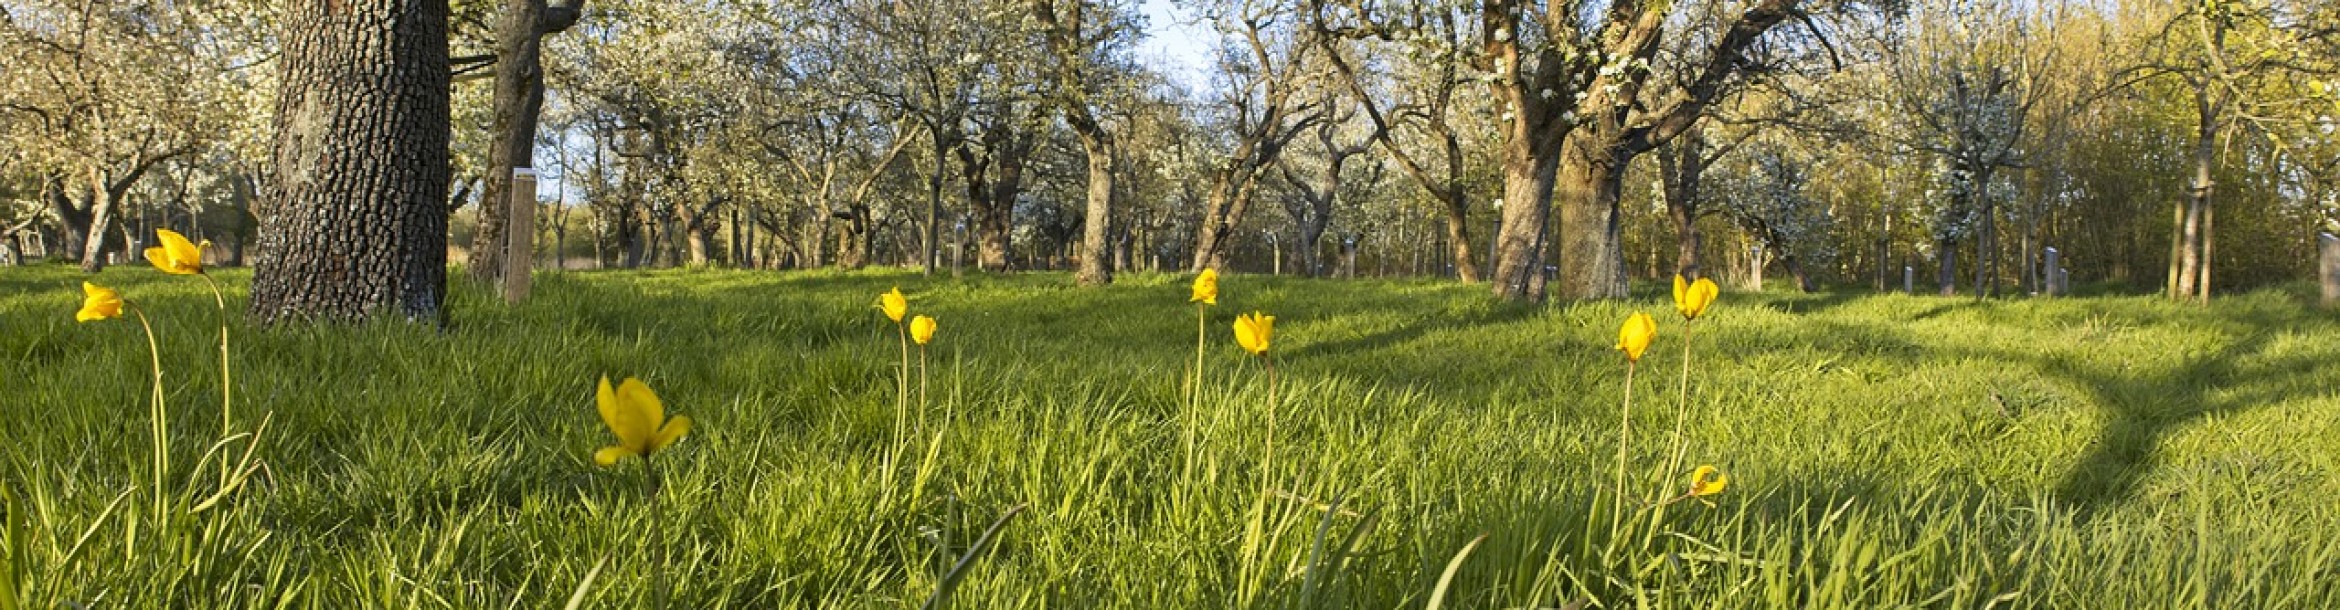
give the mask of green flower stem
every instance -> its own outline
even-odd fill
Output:
[[[1627,490],[1625,481],[1630,433],[1634,374],[1637,367],[1637,362],[1629,359],[1624,381],[1624,394],[1620,428],[1616,471],[1613,491],[1612,525],[1610,535],[1612,539],[1616,538],[1624,521],[1623,512],[1624,501]]]
[[[230,361],[228,310],[226,306],[222,288],[216,280],[207,274],[200,274],[214,293],[216,304],[220,313],[220,356],[222,401],[221,406],[221,438],[225,438],[233,434],[234,427],[232,421],[233,388]],[[231,475],[229,466],[224,459],[221,463],[223,486]]]
[[[668,607],[669,592],[666,572],[668,561],[667,548],[669,544],[663,533],[663,510],[659,495],[662,484],[660,471],[649,455],[644,455],[645,471],[644,497],[647,504],[651,523],[652,562],[649,568],[652,585],[652,609],[662,610]]]
[[[165,517],[166,494],[164,490],[164,483],[169,467],[167,432],[167,414],[158,341],[147,316],[134,305],[129,305],[130,310],[138,319],[150,348],[152,379],[151,412],[151,426],[153,461],[153,476],[154,518],[159,524]]]

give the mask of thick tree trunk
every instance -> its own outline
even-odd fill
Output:
[[[275,173],[261,218],[260,254],[251,289],[251,314],[262,321],[311,318],[348,320],[383,314],[440,321],[445,289],[450,110],[447,3],[442,0],[383,0],[366,3],[288,2],[283,20],[280,84],[275,120]]]
[[[239,170],[231,179],[232,188],[231,207],[234,224],[229,233],[228,266],[241,267],[246,264],[247,245],[253,232],[253,228],[250,224],[251,212],[256,189],[253,178]]]
[[[1696,225],[1701,205],[1699,193],[1707,160],[1703,138],[1698,127],[1693,127],[1658,155],[1662,197],[1675,231],[1676,241],[1676,273],[1691,281],[1703,277],[1700,258],[1703,245],[1703,236]]]
[[[1815,286],[1797,256],[1791,254],[1782,257],[1783,264],[1794,280],[1799,291],[1806,293],[1814,292]]]
[[[60,251],[70,260],[78,261],[84,256],[91,223],[93,219],[86,199],[80,204],[75,203],[71,194],[72,188],[67,181],[60,177],[52,177],[44,190],[52,211],[60,221]]]
[[[1954,296],[1957,282],[1955,262],[1957,255],[1958,242],[1953,239],[1938,239],[1936,245],[1936,253],[1939,265],[1937,278],[1940,296]]]
[[[987,136],[982,143],[988,155],[979,158],[969,145],[959,146],[960,165],[965,181],[977,243],[977,268],[988,271],[1006,271],[1012,266],[1010,256],[1013,208],[1022,191],[1025,160],[1031,149],[1030,137],[998,134]]]
[[[1108,253],[1112,216],[1114,185],[1112,144],[1102,129],[1092,126],[1089,133],[1083,133],[1080,138],[1087,158],[1088,170],[1087,197],[1082,245],[1083,253],[1076,276],[1077,284],[1085,286],[1097,286],[1111,283],[1113,271]]]
[[[1592,141],[1568,145],[1568,153],[1563,156],[1558,182],[1554,188],[1554,201],[1561,214],[1558,259],[1561,297],[1571,299],[1604,299],[1626,297],[1627,284],[1623,260],[1619,211],[1625,156],[1614,153],[1617,147],[1601,145],[1591,133],[1578,136]]]
[[[1469,242],[1466,193],[1460,187],[1441,194],[1444,214],[1445,233],[1457,279],[1465,284],[1479,281],[1481,277],[1477,254],[1473,252]]]
[[[1504,204],[1501,210],[1501,224],[1494,241],[1495,264],[1489,275],[1491,292],[1498,297],[1519,300],[1540,301],[1544,298],[1542,272],[1549,209],[1558,162],[1557,156],[1539,150],[1523,137],[1514,137],[1506,142],[1504,150]]]

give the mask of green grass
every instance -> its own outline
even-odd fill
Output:
[[[960,608],[1423,608],[1458,550],[1487,534],[1454,575],[1444,607],[1875,608],[2340,608],[2340,320],[2283,291],[2234,296],[2207,310],[2136,297],[1990,302],[1910,296],[1725,294],[1696,334],[1688,462],[1720,464],[1734,480],[1713,505],[1673,504],[1650,545],[1607,529],[1622,367],[1610,345],[1631,310],[1659,313],[1662,334],[1636,379],[1634,466],[1641,496],[1688,485],[1682,474],[1661,474],[1681,362],[1680,321],[1660,294],[1623,302],[1524,307],[1491,302],[1479,288],[1432,282],[1344,282],[1229,276],[1210,324],[1209,392],[1193,414],[1182,396],[1196,325],[1182,276],[1132,275],[1107,290],[1075,290],[1063,274],[953,279],[898,273],[611,272],[540,275],[533,302],[508,309],[476,290],[458,290],[449,331],[409,324],[235,329],[236,415],[247,428],[269,413],[258,481],[215,510],[153,522],[148,514],[147,354],[135,322],[73,323],[81,276],[62,266],[0,269],[0,423],[13,534],[0,549],[28,607],[560,608],[603,560],[583,607],[643,607],[653,544],[670,545],[675,608],[899,608],[923,603],[995,519],[1028,504],[965,571],[951,603]],[[124,268],[100,276],[150,312],[163,341],[175,484],[204,489],[217,474],[193,468],[219,430],[216,314],[201,281]],[[593,412],[593,382],[601,375],[642,377],[697,428],[666,455],[666,539],[652,540],[638,462],[600,470],[589,455],[612,438]],[[870,305],[896,283],[940,323],[923,426],[895,471],[881,470],[895,419],[896,332]],[[1268,414],[1261,374],[1231,343],[1231,317],[1256,308],[1277,315],[1276,369],[1282,377],[1273,468],[1261,472]],[[226,272],[236,302],[249,276]]]

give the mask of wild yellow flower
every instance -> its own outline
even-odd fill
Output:
[[[1644,312],[1636,312],[1625,321],[1619,332],[1619,341],[1615,349],[1623,351],[1629,362],[1638,362],[1653,340],[1657,331],[1656,324],[1651,316]]]
[[[1685,278],[1679,274],[1674,277],[1673,296],[1677,309],[1685,318],[1694,320],[1702,315],[1718,296],[1719,287],[1709,279],[1702,278],[1694,282],[1686,282]]]
[[[117,291],[85,281],[82,285],[86,299],[76,315],[77,322],[84,322],[109,319],[120,316],[123,310],[124,304]]]
[[[644,383],[634,378],[627,378],[613,391],[607,376],[602,376],[597,389],[597,405],[601,418],[618,438],[618,444],[600,449],[593,456],[599,466],[611,466],[621,459],[638,456],[646,459],[677,441],[690,432],[691,420],[683,415],[667,419],[662,402]]]
[[[1254,312],[1246,315],[1240,316],[1235,320],[1233,327],[1238,344],[1244,349],[1255,355],[1264,355],[1270,347],[1272,338],[1274,317],[1265,315],[1259,312]]]
[[[143,254],[156,268],[170,274],[190,275],[203,273],[200,247],[179,233],[166,229],[158,229],[157,234],[162,245],[146,249]]]
[[[879,307],[888,318],[897,323],[901,323],[907,312],[907,304],[905,295],[896,286],[891,291],[881,294]]]
[[[924,315],[914,316],[909,325],[909,331],[913,341],[922,346],[928,344],[932,339],[936,330],[937,324],[934,319]]]
[[[1192,285],[1190,302],[1197,302],[1214,305],[1218,296],[1218,275],[1214,269],[1206,268],[1195,277]]]
[[[1712,465],[1701,465],[1694,470],[1689,495],[1693,497],[1703,497],[1723,493],[1729,482],[1729,477]]]

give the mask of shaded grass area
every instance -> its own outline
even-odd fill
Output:
[[[270,417],[261,480],[221,509],[138,527],[129,516],[147,472],[146,349],[133,323],[73,324],[80,274],[58,266],[0,271],[0,433],[11,439],[4,471],[21,534],[7,555],[30,600],[122,607],[559,607],[604,558],[587,607],[642,607],[653,544],[671,547],[676,607],[900,607],[920,603],[988,525],[1013,505],[1030,504],[958,588],[956,607],[1421,607],[1457,550],[1488,533],[1457,574],[1446,607],[1750,607],[2327,608],[2340,600],[2340,321],[2281,291],[2235,296],[2205,310],[2136,296],[2006,302],[1858,294],[1725,294],[1695,334],[1688,460],[1722,466],[1734,483],[1711,507],[1692,502],[1669,508],[1651,544],[1614,544],[1607,524],[1622,368],[1612,349],[1617,324],[1634,309],[1660,314],[1662,336],[1637,377],[1633,488],[1642,496],[1686,487],[1685,473],[1660,473],[1674,412],[1682,327],[1658,293],[1622,302],[1529,306],[1491,302],[1478,287],[1407,281],[1336,282],[1231,275],[1212,315],[1204,400],[1190,412],[1184,395],[1196,324],[1182,276],[1131,275],[1107,290],[1077,290],[1058,273],[956,279],[899,273],[597,272],[538,276],[535,301],[513,309],[459,288],[449,333],[411,324],[235,329],[238,418]],[[162,337],[178,480],[219,431],[216,314],[201,282],[124,268],[100,276],[153,315]],[[591,405],[600,374],[641,377],[698,428],[666,456],[667,539],[651,540],[637,467],[593,468],[589,453],[609,440]],[[898,284],[942,327],[931,357],[930,395],[893,469],[896,332],[872,307],[876,293]],[[1270,408],[1260,370],[1233,346],[1226,327],[1238,311],[1277,315],[1276,455],[1264,460]]]

